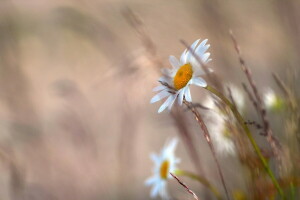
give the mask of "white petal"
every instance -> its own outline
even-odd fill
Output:
[[[149,186],[153,184],[157,181],[158,181],[158,177],[157,176],[153,176],[149,178],[143,183],[147,186]]]
[[[184,95],[184,91],[185,90],[181,89],[178,96],[178,103],[181,107],[183,100]]]
[[[186,57],[187,49],[185,49],[183,53],[181,54],[180,61],[181,66],[182,65],[186,64]]]
[[[163,85],[160,85],[156,87],[151,91],[157,92],[162,90],[167,89],[167,87]]]
[[[163,183],[162,181],[160,188],[159,193],[162,199],[165,200],[169,200],[169,197],[166,186],[166,181],[164,181]]]
[[[171,55],[169,58],[169,61],[172,66],[174,69],[178,69],[180,66],[180,64],[176,57]]]
[[[172,77],[172,70],[166,68],[162,68],[161,70],[162,74],[168,77]]]
[[[190,51],[194,51],[196,46],[197,46],[198,42],[199,44],[200,39],[196,40],[190,47],[190,50],[187,50],[186,61],[184,62],[189,63],[190,62],[190,58],[193,56],[193,52]]]
[[[164,109],[165,111],[165,108],[169,106],[169,105],[174,99],[175,98],[177,97],[174,95],[170,95],[166,101],[162,104],[158,111],[158,113],[161,113]]]
[[[159,164],[161,162],[161,158],[157,155],[153,153],[152,154],[151,152],[150,157],[155,163],[155,164]]]
[[[202,78],[200,77],[194,77],[190,82],[190,84],[192,84],[202,87],[206,87],[207,85],[206,81]]]
[[[158,81],[169,83],[170,83],[171,79],[170,77],[163,76],[161,77],[160,77]]]
[[[201,55],[201,59],[203,63],[207,63],[207,61],[210,55],[209,51],[208,53],[205,53],[202,57]]]
[[[205,46],[208,40],[209,39],[204,39],[199,45],[199,47],[201,47]]]
[[[185,90],[185,97],[188,102],[192,102],[192,100],[190,90],[188,86],[187,86]]]
[[[159,192],[161,184],[161,182],[157,182],[153,187],[151,191],[151,192],[150,196],[153,198],[157,196]]]
[[[172,95],[166,90],[164,90],[160,92],[153,97],[150,101],[150,103],[154,103],[161,100],[162,99],[170,95]]]
[[[173,105],[175,101],[177,96],[178,96],[177,93],[174,95],[174,98],[170,103],[168,107],[169,110],[171,110],[172,106]]]
[[[192,47],[190,47],[193,51],[199,42],[200,40],[201,39],[197,39],[191,46]]]
[[[206,40],[202,41],[198,46],[195,51],[198,56],[200,56],[204,54],[208,49],[210,46],[210,44],[205,45],[206,41],[207,43],[207,38]]]
[[[171,153],[172,154],[173,154],[178,143],[178,139],[176,137],[174,138],[169,142],[167,144],[163,150],[163,152],[164,158],[169,157]]]

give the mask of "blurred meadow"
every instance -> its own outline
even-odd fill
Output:
[[[300,0],[230,0],[224,1],[214,0],[53,0],[1,0],[0,5],[0,189],[0,200],[81,200],[150,199],[150,188],[143,184],[152,173],[153,164],[149,156],[151,152],[159,152],[167,140],[176,136],[180,139],[176,152],[181,161],[180,168],[203,175],[223,193],[224,193],[211,152],[192,114],[184,106],[174,108],[173,112],[156,113],[161,103],[150,104],[150,99],[156,94],[151,90],[158,85],[157,79],[161,76],[160,68],[169,66],[169,55],[179,56],[185,48],[180,39],[189,44],[199,38],[208,40],[212,60],[208,65],[224,86],[230,84],[240,89],[246,99],[244,117],[249,122],[254,138],[267,156],[271,148],[256,124],[261,124],[261,120],[243,88],[242,83],[248,84],[246,76],[242,70],[229,30],[233,31],[247,66],[251,71],[259,92],[263,96],[271,89],[281,98],[298,104],[300,92]],[[285,190],[294,192],[290,199],[297,200],[300,196],[297,186],[299,179],[300,110],[296,107],[267,111],[267,117],[274,134],[281,144],[283,153],[282,164],[278,167],[274,158],[270,158],[270,166],[277,176],[292,177],[294,186]],[[249,181],[246,177],[250,177],[248,158],[242,161],[240,156],[218,154],[225,180],[234,200],[259,199],[270,199],[265,197],[259,198],[260,194],[266,192],[265,183],[259,179],[252,182],[257,192],[253,195]],[[215,199],[208,189],[196,181],[181,177],[201,200]],[[174,180],[170,180],[169,193],[176,199],[194,199]],[[194,103],[201,103],[209,94],[204,89],[191,86]],[[288,88],[288,93],[283,89],[282,84]],[[204,115],[206,109],[198,110]]]

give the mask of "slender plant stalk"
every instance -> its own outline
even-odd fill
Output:
[[[176,179],[179,184],[185,188],[188,192],[189,193],[193,195],[193,197],[195,200],[199,200],[199,199],[195,193],[184,183],[174,174],[170,172],[171,176],[175,179]]]
[[[218,160],[216,154],[213,144],[212,144],[210,135],[206,126],[200,114],[195,107],[192,106],[191,103],[190,103],[185,100],[183,100],[184,104],[192,111],[194,115],[196,120],[199,124],[204,134],[204,136],[209,146],[216,164],[217,166],[218,172],[220,176],[223,187],[224,188],[227,200],[229,200],[229,194],[227,189],[222,171]]]
[[[284,200],[285,198],[284,193],[275,177],[266,160],[262,154],[251,133],[250,130],[242,117],[235,106],[227,99],[224,95],[214,88],[210,86],[205,87],[205,89],[206,89],[217,96],[225,103],[229,106],[233,113],[235,117],[238,121],[246,133],[246,134],[252,145],[259,158],[264,166],[274,185],[277,189],[280,195]]]
[[[234,36],[232,31],[230,29],[230,33],[233,43],[234,43],[234,47],[238,55],[239,61],[242,69],[246,76],[254,95],[255,99],[255,105],[254,105],[257,111],[261,118],[263,125],[262,123],[264,130],[264,135],[269,143],[275,156],[281,166],[282,162],[279,154],[281,153],[280,150],[281,147],[279,141],[275,137],[270,127],[269,122],[266,115],[266,111],[264,107],[263,106],[262,100],[258,92],[258,89],[255,83],[251,73],[250,69],[246,66],[245,61],[242,57],[241,53],[240,48],[235,37]],[[249,93],[247,94],[250,94],[250,90]]]
[[[209,189],[215,196],[218,200],[222,200],[222,198],[218,190],[204,177],[198,175],[191,172],[186,171],[178,169],[174,172],[175,175],[180,176],[185,176],[190,178],[199,182]]]

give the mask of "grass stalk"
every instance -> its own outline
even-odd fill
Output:
[[[215,162],[217,166],[218,172],[221,179],[222,184],[225,191],[226,196],[227,200],[230,200],[228,190],[226,186],[224,177],[222,172],[221,167],[217,158],[215,150],[212,142],[211,139],[210,135],[206,126],[200,114],[196,108],[191,105],[191,103],[190,103],[185,100],[183,100],[184,104],[191,110],[194,115],[196,120],[199,124],[204,134],[204,136],[208,144],[213,156]]]
[[[215,196],[218,200],[222,200],[222,198],[218,190],[204,177],[198,175],[191,172],[186,171],[178,169],[174,172],[175,175],[180,176],[185,176],[191,179],[199,182],[209,189]]]
[[[235,117],[242,127],[243,128],[255,151],[262,163],[264,167],[271,179],[274,185],[278,191],[282,199],[285,199],[285,196],[282,189],[279,184],[275,177],[266,160],[262,154],[260,149],[257,144],[252,135],[249,128],[240,114],[237,109],[224,95],[214,88],[210,86],[207,86],[205,89],[219,97],[225,104],[229,106]]]

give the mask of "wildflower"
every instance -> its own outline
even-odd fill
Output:
[[[209,96],[210,97],[207,97],[203,104],[203,105],[211,110],[206,116],[209,121],[207,124],[207,127],[211,135],[212,141],[214,142],[217,152],[223,154],[231,155],[235,155],[236,151],[235,145],[233,140],[232,137],[232,133],[229,128],[229,123],[231,123],[232,119],[217,106],[216,105],[213,98]],[[243,110],[244,106],[244,97],[239,89],[233,85],[229,84],[228,86],[230,89],[232,97],[234,100],[238,110]]]
[[[217,152],[220,153],[224,154],[233,155],[235,154],[235,148],[234,143],[232,139],[232,135],[227,126],[227,117],[215,104],[212,98],[213,97],[209,97],[205,100],[204,105],[209,108],[212,109],[206,116],[208,121],[207,126],[208,129],[211,135],[212,140],[215,145]]]
[[[168,142],[162,150],[160,155],[152,154],[151,153],[151,158],[154,162],[155,164],[153,172],[154,174],[153,176],[146,180],[145,184],[148,186],[153,185],[150,196],[153,198],[157,196],[158,194],[163,199],[169,199],[169,197],[166,186],[167,186],[167,180],[171,177],[170,172],[174,173],[176,169],[176,163],[177,165],[180,161],[179,159],[175,157],[174,153],[176,146],[178,142],[177,138],[173,138],[169,143]]]
[[[199,76],[204,75],[204,71],[202,70],[201,65],[189,50],[185,49],[180,58],[179,62],[175,56],[169,56],[169,61],[172,66],[172,69],[162,69],[163,76],[158,81],[162,84],[152,90],[159,93],[151,99],[150,103],[154,103],[164,98],[168,97],[166,101],[161,105],[158,111],[160,113],[168,107],[169,111],[178,96],[178,104],[182,106],[183,98],[187,101],[191,102],[192,100],[190,92],[189,85],[193,84],[202,87],[206,87],[207,85],[206,81]],[[190,47],[194,52],[201,60],[205,64],[212,60],[209,59],[210,53],[206,52],[210,45],[205,43],[209,40],[205,39],[199,45],[200,39],[198,39]]]
[[[264,103],[267,109],[275,111],[276,110],[281,110],[279,109],[283,108],[283,106],[284,104],[282,99],[277,95],[276,94],[272,89],[268,89],[265,94],[263,98]]]

